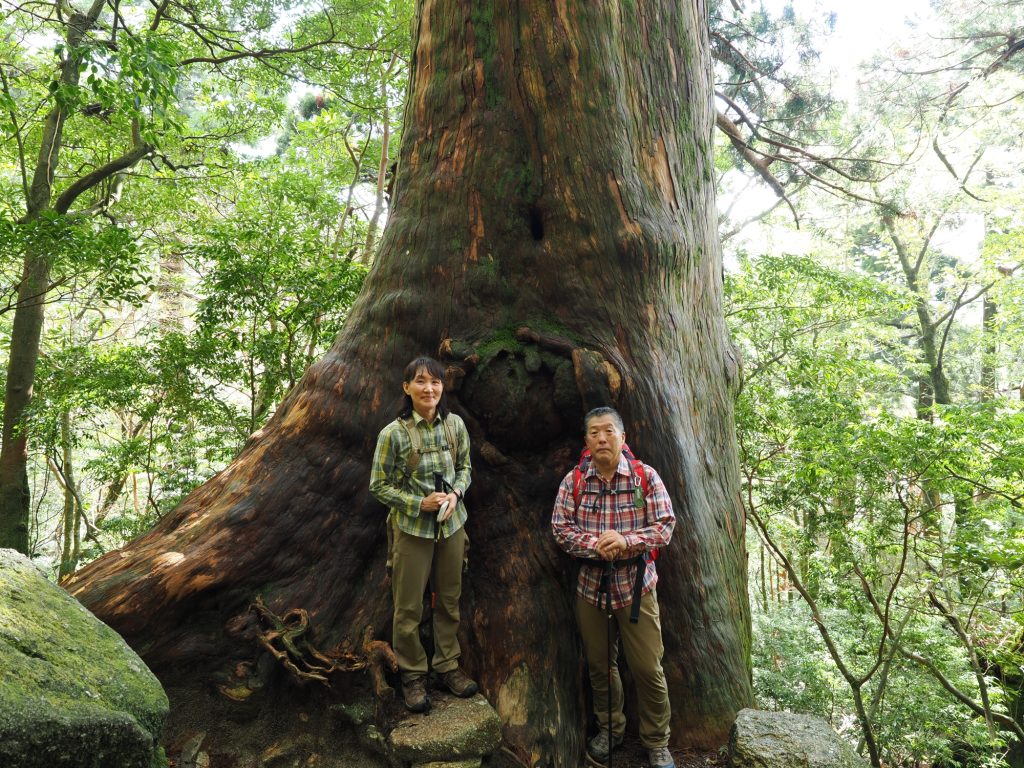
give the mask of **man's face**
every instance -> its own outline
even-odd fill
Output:
[[[625,438],[625,433],[620,430],[614,418],[609,415],[603,415],[591,419],[588,423],[585,437],[587,445],[598,467],[607,468],[617,464]]]

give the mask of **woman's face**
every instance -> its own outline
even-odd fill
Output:
[[[427,417],[432,417],[443,392],[444,382],[430,373],[424,368],[419,368],[411,381],[403,382],[404,393],[411,398],[414,410],[422,416]]]

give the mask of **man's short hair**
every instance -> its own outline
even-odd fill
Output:
[[[588,430],[590,421],[596,418],[607,416],[612,417],[620,433],[624,433],[624,423],[619,413],[614,409],[610,407],[599,407],[591,410],[585,415],[583,425],[585,434]]]

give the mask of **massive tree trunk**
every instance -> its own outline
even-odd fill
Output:
[[[248,608],[258,594],[278,615],[291,608],[307,609],[318,647],[357,642],[367,624],[387,639],[390,620],[382,510],[367,498],[368,470],[375,437],[397,406],[401,368],[416,354],[435,353],[447,364],[450,405],[467,420],[473,443],[474,481],[468,494],[471,561],[463,598],[463,661],[504,718],[506,743],[534,765],[574,765],[581,752],[587,711],[571,608],[573,567],[552,541],[548,522],[557,484],[579,453],[584,410],[608,402],[621,408],[631,446],[664,476],[680,517],[673,542],[658,564],[668,682],[673,706],[673,743],[717,747],[723,743],[736,711],[751,702],[744,540],[729,384],[736,371],[721,308],[721,270],[712,182],[712,95],[704,4],[668,1],[466,2],[423,0],[419,11],[395,202],[376,263],[341,335],[327,356],[309,370],[266,427],[255,434],[232,465],[186,499],[148,535],[86,568],[71,586],[85,604],[122,633],[171,687],[223,680],[256,657]]]

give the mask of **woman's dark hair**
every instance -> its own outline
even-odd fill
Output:
[[[431,357],[423,356],[414,359],[404,369],[402,382],[407,383],[413,381],[420,370],[424,370],[430,375],[444,382],[445,376],[445,368],[441,363]],[[399,418],[406,418],[412,415],[413,407],[411,397],[403,393],[403,400],[398,414]],[[449,414],[446,402],[446,392],[443,391],[436,410],[443,419]]]

